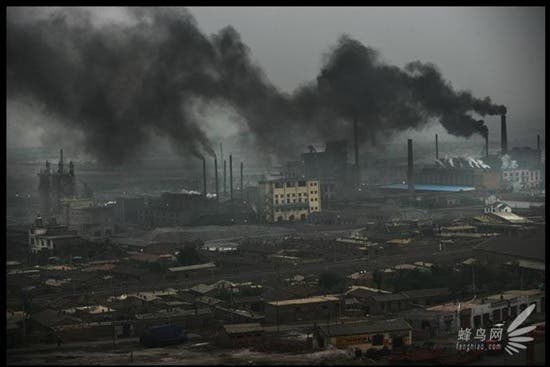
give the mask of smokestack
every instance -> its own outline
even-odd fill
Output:
[[[359,158],[358,134],[357,118],[355,118],[353,128],[354,126],[354,148],[355,158],[356,178],[356,186],[359,186],[360,179]]]
[[[438,134],[435,134],[435,145],[436,159],[439,159],[438,148]]]
[[[542,161],[541,153],[540,140],[540,136],[541,135],[537,134],[537,146],[538,160],[541,161]]]
[[[412,139],[408,139],[408,162],[407,179],[408,189],[411,194],[414,192],[413,175],[414,171],[413,154],[413,143]]]
[[[227,193],[226,187],[226,176],[227,166],[227,162],[228,161],[224,160],[223,177],[223,189],[224,197],[225,197]]]
[[[240,165],[240,188],[241,200],[244,200],[244,194],[243,177],[243,163],[241,160]]]
[[[219,202],[219,195],[218,178],[218,171],[217,162],[217,158],[218,157],[214,156],[214,162],[215,180],[215,187],[216,201]]]
[[[488,130],[485,136],[485,157],[488,158],[489,156],[489,145]]]
[[[58,165],[58,171],[59,173],[63,173],[64,171],[63,152],[63,149],[60,149],[60,159]]]
[[[202,158],[203,164],[203,195],[206,199],[207,195],[207,185],[206,181],[207,177],[206,172],[206,161],[204,157]]]
[[[506,118],[506,114],[502,114],[501,117],[501,153],[502,155],[506,154],[508,150],[507,139],[507,135]]]
[[[230,184],[230,199],[232,202],[233,198],[233,183],[232,166],[232,155],[230,155],[229,158],[229,168]]]

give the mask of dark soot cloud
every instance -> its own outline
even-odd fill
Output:
[[[450,134],[467,137],[475,133],[485,135],[487,131],[482,120],[476,120],[471,113],[483,116],[506,113],[505,107],[493,104],[489,97],[477,99],[468,92],[454,90],[434,65],[417,61],[410,63],[403,69],[382,63],[376,51],[347,36],[343,36],[329,54],[316,80],[299,88],[291,95],[281,93],[267,78],[260,67],[252,63],[250,51],[234,28],[227,27],[211,37],[203,35],[198,29],[194,19],[185,9],[147,8],[133,8],[126,10],[133,21],[127,24],[111,24],[100,27],[94,26],[90,13],[86,10],[64,9],[54,12],[47,18],[31,20],[21,19],[23,12],[9,11],[7,22],[7,98],[31,98],[41,101],[51,111],[62,117],[62,122],[80,130],[85,134],[84,149],[105,163],[120,164],[133,158],[141,146],[148,142],[153,132],[168,137],[178,151],[202,157],[204,153],[213,155],[214,151],[198,119],[191,111],[190,104],[195,99],[232,105],[246,121],[259,146],[282,157],[289,157],[304,147],[306,134],[329,140],[357,120],[364,135],[386,134],[422,126],[432,118],[438,119]]]

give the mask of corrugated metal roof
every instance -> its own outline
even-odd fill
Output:
[[[297,299],[293,299],[280,301],[269,302],[270,305],[277,306],[282,306],[298,304],[320,303],[323,302],[332,302],[339,301],[339,298],[334,296],[330,296],[326,295],[328,296],[318,296],[306,298]]]

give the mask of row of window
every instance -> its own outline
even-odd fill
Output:
[[[519,177],[529,177],[532,179],[539,179],[540,177],[540,171],[512,171],[508,172],[504,172],[503,175],[504,178]]]
[[[287,199],[286,202],[288,204],[290,204],[291,203],[291,199]],[[280,204],[285,204],[285,200],[283,199],[284,200],[280,200]],[[277,205],[279,204],[279,200],[276,199],[275,202],[276,206]],[[300,198],[298,199],[297,199],[299,203],[302,203],[302,199]],[[308,203],[308,199],[304,199],[303,203]],[[295,203],[296,203],[296,199],[292,199],[292,203]],[[312,201],[314,201],[313,198]]]
[[[306,181],[287,181],[286,184],[282,182],[275,182],[275,188],[283,188],[284,186],[289,187],[297,187],[295,186],[301,187],[305,187],[306,185]]]
[[[296,194],[295,193],[289,194],[291,193],[287,193],[286,197],[296,197]],[[276,198],[280,198],[278,197],[283,198],[284,196],[284,194],[275,194],[274,197]],[[302,196],[302,193],[298,193],[298,196]],[[305,197],[306,195],[307,197],[307,193],[303,193]]]

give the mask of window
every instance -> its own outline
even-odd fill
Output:
[[[295,182],[291,181],[290,181],[286,183],[286,187],[293,187],[295,186]]]
[[[306,186],[306,181],[298,181],[298,186],[302,187]]]
[[[281,182],[277,182],[276,184],[275,182],[275,188],[283,188],[283,184]]]
[[[371,341],[373,346],[378,346],[383,345],[384,337],[382,334],[379,334],[372,336]]]
[[[481,317],[482,316],[478,315],[473,317],[475,318],[473,319],[474,323],[474,328],[480,328],[481,324]]]
[[[515,318],[517,316],[518,312],[517,308],[519,307],[516,306],[512,306],[511,309],[511,318]]]

